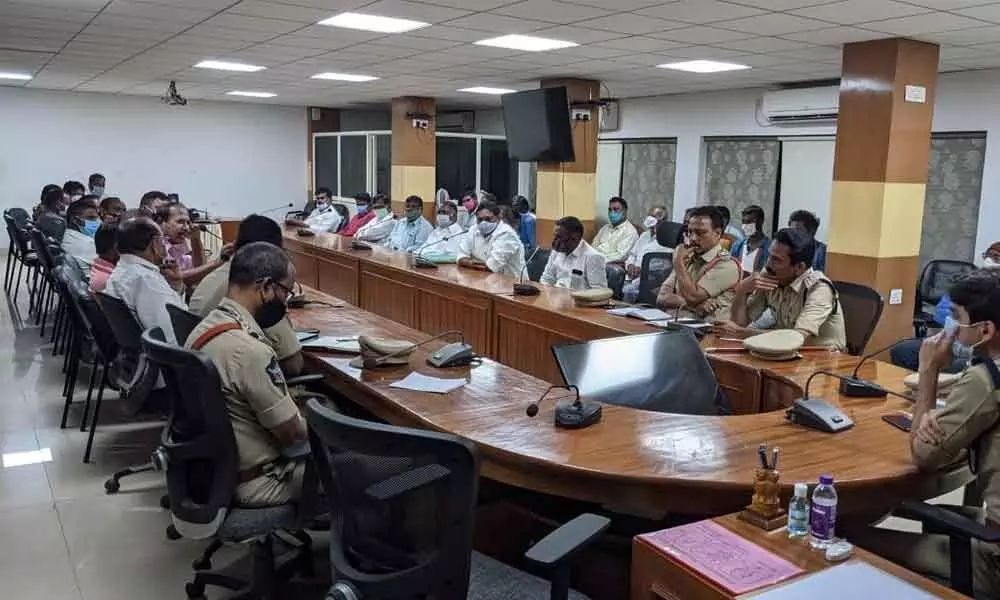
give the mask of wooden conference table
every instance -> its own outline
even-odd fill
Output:
[[[565,290],[542,286],[541,296],[510,297],[512,278],[444,265],[433,270],[413,269],[405,255],[377,248],[368,251],[350,250],[350,241],[328,234],[303,239],[286,230],[285,245],[297,268],[298,281],[312,288],[309,295],[338,307],[316,304],[290,312],[296,327],[317,327],[326,335],[370,335],[417,341],[450,329],[460,329],[486,359],[479,366],[438,370],[425,364],[427,355],[442,344],[433,343],[416,351],[409,365],[365,371],[350,368],[346,357],[316,354],[309,359],[328,374],[328,380],[339,392],[391,423],[448,432],[473,441],[481,452],[483,476],[530,490],[607,505],[642,516],[669,512],[720,516],[748,505],[759,442],[782,447],[782,488],[788,496],[795,481],[813,481],[823,472],[835,476],[841,514],[879,514],[906,498],[929,498],[957,488],[972,478],[964,465],[933,474],[919,473],[910,460],[906,434],[883,423],[880,416],[908,406],[898,399],[853,399],[839,396],[835,379],[816,377],[810,394],[840,405],[856,423],[853,429],[833,436],[786,423],[783,409],[801,394],[807,378],[818,368],[849,374],[858,358],[834,352],[810,352],[801,360],[783,363],[759,361],[743,354],[708,355],[738,414],[722,417],[686,416],[605,405],[603,422],[579,432],[558,429],[552,424],[554,402],[543,403],[537,418],[527,418],[524,408],[540,398],[551,382],[562,382],[548,346],[553,344],[658,330],[636,320],[611,316],[602,309],[576,309]],[[444,396],[388,387],[412,370],[431,375],[468,378],[468,385]],[[862,367],[860,375],[901,393],[906,370],[873,360]],[[702,345],[717,345],[710,335]]]

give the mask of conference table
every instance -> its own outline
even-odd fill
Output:
[[[512,296],[514,278],[445,265],[435,269],[416,269],[410,256],[380,248],[353,249],[350,240],[329,233],[300,238],[291,227],[285,231],[284,245],[313,304],[289,312],[295,326],[319,328],[323,335],[350,336],[361,334],[417,342],[442,332],[459,329],[484,358],[477,366],[439,369],[427,365],[426,357],[450,339],[417,348],[408,364],[365,370],[350,368],[348,356],[315,352],[306,354],[312,368],[321,370],[336,392],[392,424],[445,432],[471,440],[480,451],[482,476],[527,490],[605,505],[622,512],[644,516],[667,514],[720,515],[740,510],[750,502],[758,443],[781,447],[781,486],[786,498],[796,481],[814,482],[823,472],[833,474],[839,495],[839,514],[876,517],[906,498],[930,498],[962,486],[973,478],[964,463],[933,473],[919,473],[910,460],[907,435],[882,422],[882,415],[909,408],[909,402],[894,398],[859,399],[840,396],[836,380],[821,376],[814,379],[809,394],[837,405],[856,422],[852,429],[832,435],[787,423],[783,409],[802,396],[806,381],[818,368],[849,375],[858,363],[857,357],[825,350],[805,352],[799,361],[767,362],[742,353],[716,353],[711,350],[728,344],[709,335],[701,341],[717,377],[733,404],[734,414],[726,416],[689,416],[605,405],[602,422],[581,431],[554,427],[554,402],[543,403],[536,418],[526,417],[525,408],[562,380],[549,348],[553,344],[659,331],[642,321],[609,315],[604,308],[575,308],[567,290],[541,285],[538,297]],[[389,387],[413,371],[438,377],[467,379],[465,386],[444,395]],[[862,365],[859,375],[902,394],[906,371],[874,359]],[[597,366],[614,373],[614,362]]]

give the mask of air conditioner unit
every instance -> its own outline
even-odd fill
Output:
[[[456,112],[448,112],[438,113],[435,118],[435,126],[437,131],[464,133],[473,133],[475,130],[475,115],[474,111],[458,111]]]
[[[839,107],[839,87],[835,86],[779,90],[765,93],[761,100],[761,111],[769,123],[774,124],[832,121],[836,120]]]

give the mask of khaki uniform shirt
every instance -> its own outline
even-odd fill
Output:
[[[231,264],[227,262],[205,276],[194,290],[189,302],[189,311],[204,317],[219,305],[226,296]],[[276,353],[279,360],[284,360],[300,352],[302,348],[287,315],[282,321],[264,331],[268,341]]]
[[[748,316],[751,322],[756,320],[770,307],[776,319],[774,329],[795,329],[806,333],[805,346],[826,346],[841,350],[846,350],[846,334],[843,314],[835,293],[832,283],[821,271],[809,269],[787,286],[777,288],[767,292],[758,292],[751,295],[747,301]]]
[[[220,333],[200,349],[212,360],[219,374],[222,389],[233,428],[239,456],[239,469],[243,471],[273,461],[279,457],[282,449],[269,430],[298,415],[299,411],[288,390],[276,355],[256,321],[245,308],[228,298],[224,298],[217,307],[208,314],[190,335],[185,345],[189,348],[205,332],[216,325],[235,322],[242,327]]]
[[[718,243],[715,247],[700,255],[690,252],[685,258],[683,268],[700,289],[704,290],[718,306],[713,312],[706,312],[701,305],[690,308],[682,308],[677,314],[684,318],[706,318],[714,320],[728,320],[734,295],[733,288],[739,281],[741,274],[739,266]],[[675,264],[674,269],[661,286],[659,294],[677,293],[678,286],[676,270],[679,266]]]

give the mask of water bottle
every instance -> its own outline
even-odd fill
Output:
[[[789,538],[801,538],[806,536],[809,532],[810,506],[808,496],[808,488],[805,482],[796,482],[794,488],[794,494],[789,504],[788,513],[787,529]]]
[[[833,486],[833,477],[829,475],[822,475],[819,479],[819,483],[813,492],[812,501],[810,526],[811,544],[814,549],[825,549],[835,540],[835,531],[837,504],[837,494]]]

